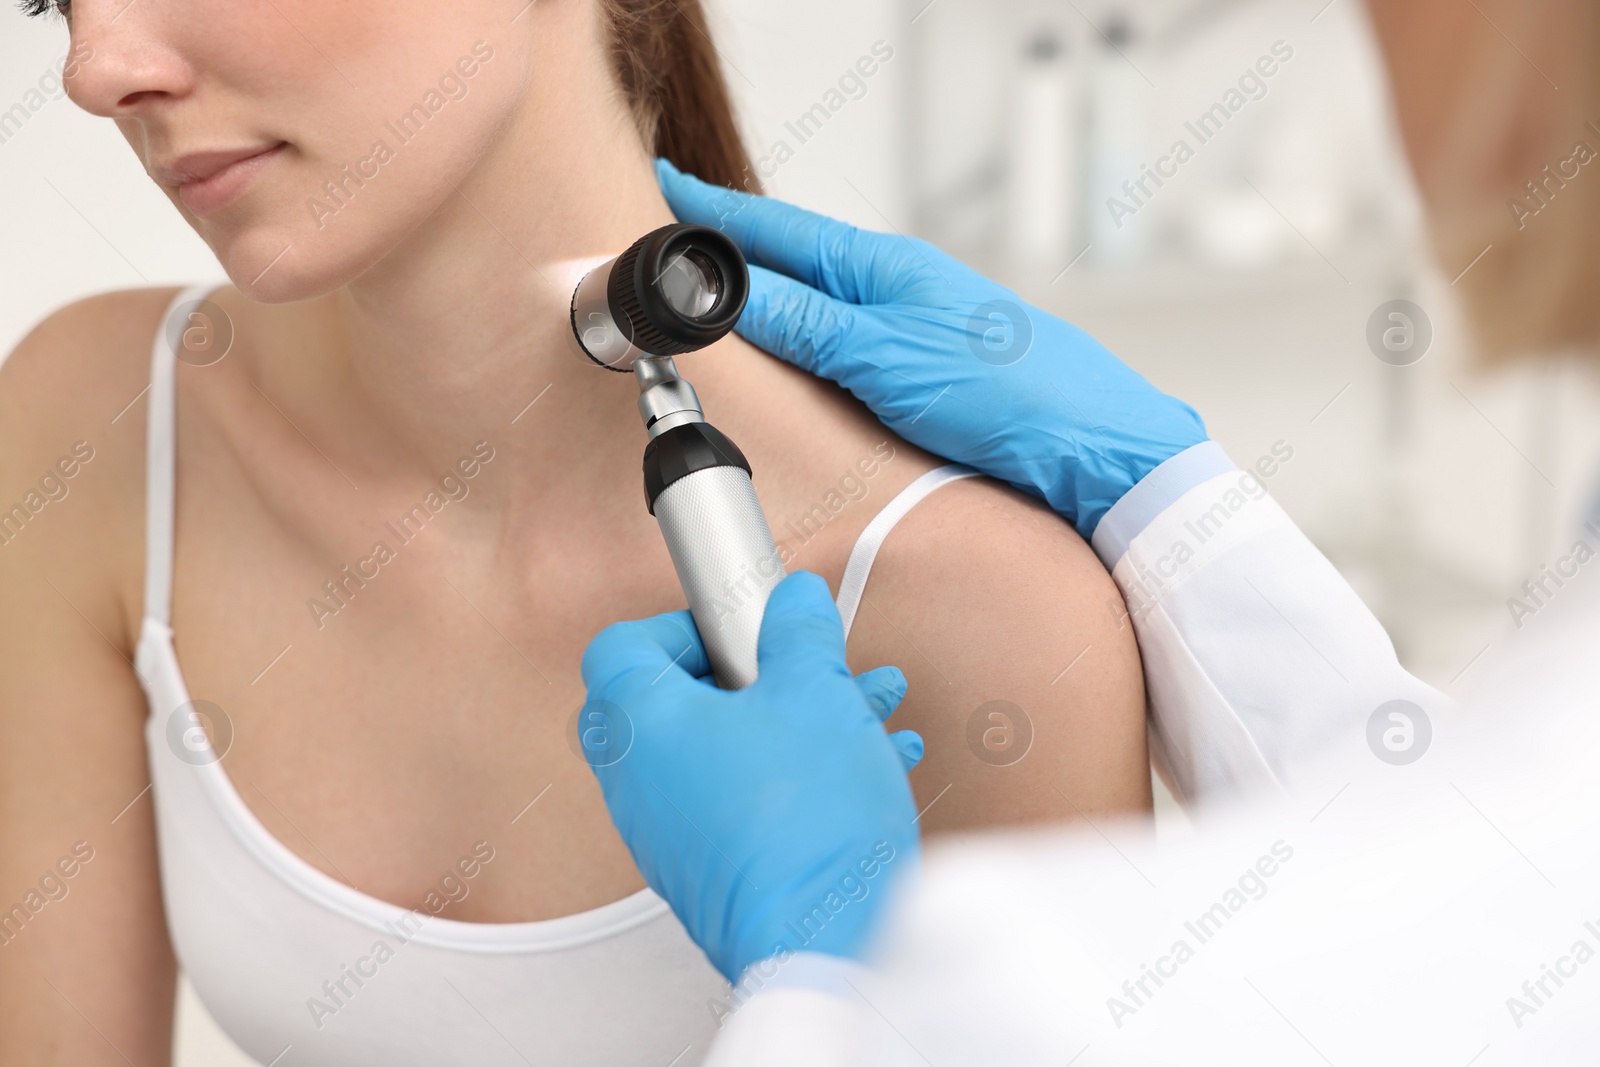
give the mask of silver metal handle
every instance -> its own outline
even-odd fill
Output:
[[[737,466],[718,466],[695,471],[671,483],[658,495],[653,509],[720,687],[734,690],[751,684],[757,676],[757,639],[769,592],[786,573],[748,472]]]

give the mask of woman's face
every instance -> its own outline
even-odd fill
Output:
[[[149,173],[215,253],[240,289],[260,300],[306,299],[347,283],[383,257],[439,207],[491,149],[526,97],[532,71],[531,45],[543,7],[524,0],[126,0],[75,0],[69,11],[75,61],[68,69],[67,91],[85,110],[114,119]]]

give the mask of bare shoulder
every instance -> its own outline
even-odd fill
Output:
[[[175,966],[164,923],[143,728],[148,712],[133,666],[128,607],[139,610],[138,561],[142,553],[144,406],[136,401],[147,380],[150,346],[166,292],[113,293],[66,307],[37,326],[0,367],[0,783],[0,884],[7,886],[0,940],[0,1062],[104,1063],[107,1043],[138,1062],[168,1062]]]
[[[911,687],[895,723],[922,731],[929,753],[914,779],[924,805],[948,785],[949,794],[929,818],[930,829],[958,829],[1147,810],[1150,802],[1143,676],[1138,650],[1122,597],[1085,539],[1039,502],[989,479],[975,478],[942,487],[907,513],[890,534],[874,567],[851,637],[852,666],[858,670],[893,661],[906,672]]]
[[[33,459],[38,451],[55,448],[55,438],[81,428],[105,439],[110,427],[120,432],[135,425],[127,409],[149,382],[149,354],[161,316],[175,291],[171,289],[138,289],[99,294],[69,304],[48,315],[31,330],[0,365],[0,429],[10,447]],[[142,425],[134,436],[143,439]]]
[[[1123,599],[1101,562],[1084,539],[1068,524],[1041,503],[993,480],[977,477],[943,486],[912,508],[894,528],[872,573],[885,598],[892,593],[960,608],[959,615],[973,631],[985,627],[1017,637],[1027,632],[1029,650],[1063,654],[1058,670],[1085,648],[1080,638],[1098,638],[1111,651],[1138,659]],[[990,664],[995,662],[987,642],[979,642]],[[1053,676],[1046,663],[1038,668]]]
[[[173,289],[141,289],[102,294],[71,303],[41,320],[0,365],[0,542],[15,564],[29,558],[38,569],[72,584],[83,599],[77,604],[93,621],[108,625],[107,636],[126,645],[129,579],[138,578],[142,531],[145,410],[151,344]]]

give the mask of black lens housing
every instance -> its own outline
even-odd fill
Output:
[[[607,300],[617,326],[635,347],[651,355],[670,356],[705,348],[727,334],[738,320],[749,296],[749,272],[742,253],[727,236],[711,228],[681,223],[662,227],[637,240],[615,261],[607,286]],[[688,317],[673,307],[662,292],[660,282],[673,255],[692,250],[701,254],[712,264],[720,283],[714,304],[704,316]]]
[[[648,511],[653,515],[656,500],[666,488],[680,479],[698,471],[714,467],[739,467],[749,474],[752,468],[741,450],[728,438],[709,423],[693,422],[674,426],[653,437],[646,446],[643,459],[644,488]]]

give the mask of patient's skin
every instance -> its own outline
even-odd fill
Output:
[[[214,366],[179,365],[176,646],[192,695],[223,707],[237,732],[223,766],[247,806],[297,856],[373,896],[412,906],[480,839],[497,854],[447,916],[484,923],[552,918],[616,900],[643,886],[586,766],[569,747],[582,648],[606,623],[681,607],[682,595],[640,487],[641,430],[631,379],[583,365],[568,345],[566,304],[580,259],[611,254],[671,217],[656,187],[647,152],[610,77],[593,0],[244,4],[226,0],[76,0],[74,44],[94,50],[69,85],[79,105],[115,119],[153,173],[185,153],[288,143],[240,200],[202,219],[175,202],[234,278],[215,300],[234,323],[234,348]],[[0,904],[82,839],[96,849],[65,903],[0,952],[0,1061],[115,1063],[166,1061],[175,970],[162,915],[150,797],[142,736],[146,707],[131,662],[142,610],[148,349],[171,290],[139,290],[90,299],[48,318],[0,370],[0,499],[8,505],[79,439],[96,451],[70,488],[0,552]],[[853,669],[900,664],[911,691],[894,723],[923,733],[928,757],[912,777],[929,832],[1149,810],[1141,664],[1115,588],[1082,539],[1035,503],[987,481],[944,487],[901,521],[881,552],[848,646]],[[836,588],[855,535],[895,492],[940,462],[891,436],[847,395],[731,338],[679,362],[714,422],[744,448],[775,533]],[[426,127],[335,213],[318,218],[306,204],[479,43],[475,72]],[[1026,757],[1010,767],[982,762],[968,745],[969,719],[994,699],[1024,708],[1035,735]],[[385,532],[482,441],[494,458],[403,548]],[[382,538],[398,551],[336,615],[316,618],[307,603]],[[790,529],[834,492],[854,496],[804,545]]]

